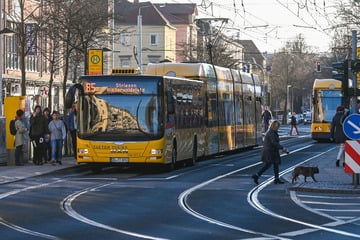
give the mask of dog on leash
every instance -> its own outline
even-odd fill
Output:
[[[311,177],[316,183],[317,181],[314,175],[320,172],[318,167],[311,167],[297,166],[294,170],[292,176],[292,184],[298,179],[299,175],[303,175],[304,177],[304,182],[306,182],[306,178],[309,177]]]

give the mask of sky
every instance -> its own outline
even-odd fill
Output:
[[[255,44],[261,52],[274,53],[272,52],[280,51],[287,41],[294,40],[298,34],[301,34],[307,44],[319,52],[325,52],[329,50],[330,46],[332,32],[331,27],[334,22],[335,17],[336,5],[340,0],[220,0],[149,0],[153,3],[197,3],[199,15],[198,18],[215,18],[228,19],[227,23],[223,25],[222,32],[226,35],[235,37],[242,40],[253,40]],[[214,24],[219,26],[223,21],[213,21]]]

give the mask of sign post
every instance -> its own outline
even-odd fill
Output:
[[[89,49],[88,52],[88,75],[102,75],[103,73],[103,50],[101,49]]]
[[[359,184],[360,162],[360,157],[359,159],[360,153],[360,114],[351,114],[344,120],[343,125],[343,130],[345,134],[348,138],[353,140],[347,140],[345,144],[345,173],[353,173],[353,185],[357,186]]]

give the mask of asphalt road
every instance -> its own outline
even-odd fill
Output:
[[[187,239],[195,240],[212,239],[351,239],[360,238],[359,218],[356,211],[351,215],[334,217],[331,213],[319,210],[319,202],[332,204],[333,208],[339,208],[336,204],[343,195],[317,195],[306,193],[297,193],[289,190],[290,183],[275,186],[272,182],[270,170],[260,178],[260,185],[256,187],[250,176],[260,168],[259,156],[260,148],[230,155],[220,156],[197,163],[195,167],[182,167],[170,173],[159,172],[155,170],[110,168],[96,175],[89,172],[69,171],[59,172],[27,179],[17,182],[0,185],[0,231],[1,239],[177,239]],[[333,144],[316,144],[308,137],[286,139],[283,143],[290,146],[291,154],[283,156],[281,168],[282,173],[292,170],[294,165],[315,155],[320,154],[333,147]],[[349,205],[359,202],[358,195],[347,194]]]

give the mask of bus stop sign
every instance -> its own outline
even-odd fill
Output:
[[[349,139],[356,140],[360,140],[360,114],[352,114],[347,117],[346,118],[343,123],[343,130],[345,134]]]

